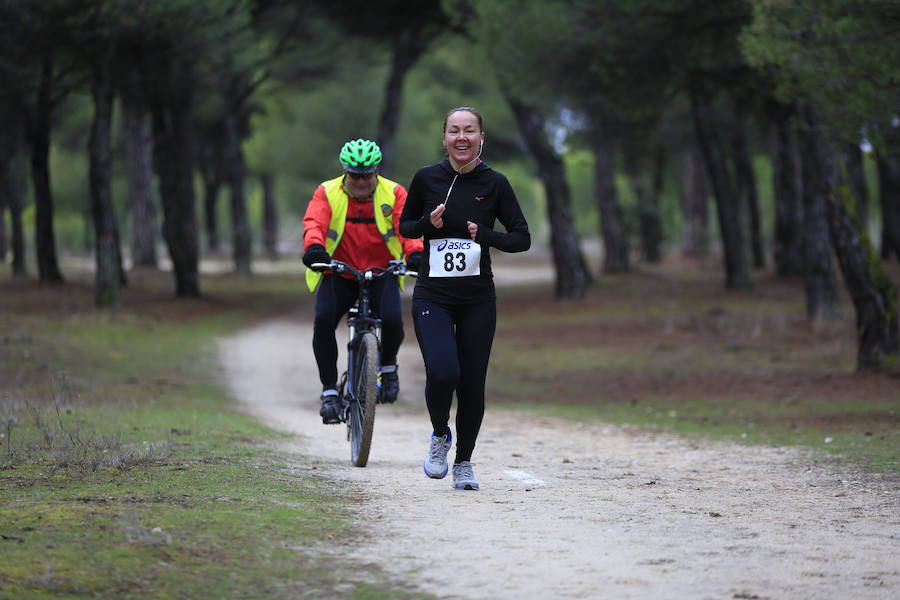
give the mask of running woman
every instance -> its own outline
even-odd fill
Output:
[[[339,153],[342,175],[319,184],[308,206],[303,221],[304,264],[309,267],[316,263],[329,263],[333,257],[361,270],[376,266],[387,267],[390,260],[405,257],[408,268],[416,270],[423,253],[421,241],[407,239],[396,234],[399,218],[407,196],[405,187],[377,174],[383,155],[375,142],[362,139],[345,142]],[[320,415],[326,425],[340,423],[337,362],[338,352],[335,328],[359,296],[358,284],[352,275],[321,274],[309,268],[305,275],[310,292],[317,291],[313,339],[312,343],[322,385]],[[395,402],[399,391],[396,357],[403,338],[401,302],[397,277],[377,279],[372,291],[372,306],[382,320],[382,401]]]
[[[480,160],[485,137],[481,113],[471,107],[461,107],[450,110],[444,118],[442,144],[447,149],[447,158],[439,163],[422,168],[414,175],[400,220],[400,234],[407,238],[424,238],[424,255],[413,295],[412,308],[415,330],[426,368],[425,395],[433,430],[423,468],[427,477],[441,479],[448,473],[447,457],[453,437],[448,423],[454,390],[457,398],[456,451],[453,467],[453,487],[460,490],[479,490],[471,459],[485,411],[485,380],[496,323],[496,300],[489,249],[493,247],[506,252],[523,252],[530,248],[530,235],[526,220],[507,178]],[[506,233],[494,229],[497,221],[505,227]]]

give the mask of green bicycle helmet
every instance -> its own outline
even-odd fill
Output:
[[[356,174],[366,174],[375,172],[382,159],[382,154],[377,144],[373,141],[361,139],[356,139],[345,143],[340,151],[339,160],[345,171]]]

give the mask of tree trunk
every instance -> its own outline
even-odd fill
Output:
[[[239,116],[233,108],[225,116],[224,120],[225,140],[224,155],[226,176],[230,190],[231,203],[232,247],[235,271],[244,274],[251,274],[251,248],[252,242],[246,204],[245,183],[245,175],[246,169],[241,144]]]
[[[716,201],[719,227],[722,240],[726,277],[726,288],[731,289],[745,289],[753,286],[745,247],[743,211],[732,176],[728,171],[723,144],[719,135],[720,125],[717,121],[710,95],[699,82],[694,81],[691,87],[691,107],[696,137],[705,161]]]
[[[661,201],[665,177],[666,158],[664,149],[660,145],[656,149],[653,168],[653,184],[649,198],[642,211],[641,222],[642,239],[644,240],[644,251],[645,259],[651,263],[659,263],[662,259],[662,246],[663,240],[661,210]]]
[[[190,77],[179,77],[170,82],[171,97],[155,99],[152,103],[154,146],[154,163],[158,173],[164,217],[164,236],[172,263],[177,297],[200,297],[195,199],[193,185],[193,154],[192,93]]]
[[[882,151],[877,154],[878,177],[879,183],[879,198],[882,216],[882,235],[881,256],[886,260],[893,257],[900,260],[900,153]]]
[[[781,277],[798,277],[804,273],[803,254],[803,205],[801,183],[801,175],[795,130],[790,121],[792,112],[788,106],[772,101],[769,105],[768,115],[772,126],[770,144],[770,153],[773,171],[773,188],[775,213],[774,234],[774,258],[776,274]]]
[[[614,183],[613,155],[606,141],[604,133],[599,125],[595,122],[592,138],[592,146],[595,162],[595,192],[600,221],[600,232],[604,246],[604,257],[603,272],[609,274],[624,273],[629,271],[629,243],[621,206],[618,200]]]
[[[146,104],[142,93],[136,83],[130,81],[121,94],[123,118],[123,130],[125,147],[132,235],[131,244],[132,262],[135,267],[158,268],[157,242],[158,222],[157,211],[153,196],[153,180],[152,143],[146,118],[147,114]]]
[[[0,104],[0,118],[5,123],[0,129],[0,213],[5,207],[9,214],[9,235],[6,240],[6,252],[12,252],[11,269],[13,277],[23,277],[27,275],[25,265],[25,246],[22,213],[27,187],[28,153],[25,147],[23,114],[21,110],[16,108],[15,103],[8,99]]]
[[[863,158],[863,153],[860,147],[859,143],[854,142],[846,143],[841,146],[842,153],[846,160],[845,165],[849,183],[856,199],[856,211],[864,232],[867,228],[868,220],[868,187],[866,179]]]
[[[94,66],[92,81],[92,96],[94,104],[94,113],[89,140],[89,172],[92,214],[95,234],[95,257],[96,261],[95,284],[95,304],[100,307],[117,307],[121,305],[120,285],[121,272],[120,253],[118,249],[118,235],[111,194],[111,134],[113,91],[107,64]]]
[[[204,178],[204,226],[206,231],[207,245],[207,249],[211,252],[218,252],[220,245],[220,239],[218,233],[218,217],[217,212],[218,196],[221,185],[219,179],[214,178]]]
[[[28,135],[31,148],[31,170],[34,193],[35,209],[35,237],[37,261],[40,281],[46,283],[59,283],[64,281],[58,265],[53,220],[53,201],[50,183],[49,165],[51,114],[52,107],[51,96],[52,65],[49,58],[45,58],[43,65],[34,114],[29,119]]]
[[[27,277],[25,249],[25,237],[23,221],[23,210],[27,187],[28,156],[20,138],[18,147],[14,151],[12,156],[1,174],[5,179],[5,185],[10,216],[12,260],[11,264],[13,277]]]
[[[828,161],[834,159],[820,147],[825,142],[811,108],[807,106],[800,109],[803,122],[799,132],[799,141],[801,156],[803,212],[804,278],[808,317],[814,321],[824,318],[831,318],[837,316],[838,300],[835,269],[833,265],[831,241],[829,237],[829,225],[825,215],[832,182],[828,180],[833,170]]]
[[[833,184],[827,199],[827,217],[832,240],[846,287],[852,298],[855,307],[858,342],[857,366],[859,370],[878,368],[890,362],[896,364],[897,356],[900,351],[900,328],[898,324],[898,294],[896,286],[884,270],[864,231],[862,221],[858,215],[857,199],[851,181],[839,181],[840,170],[833,159],[826,162],[827,168],[826,179]],[[820,144],[819,149],[827,149],[826,145]],[[844,155],[843,160],[854,160]]]
[[[629,183],[637,201],[637,208],[639,216],[639,227],[642,256],[645,261],[652,263],[658,263],[661,259],[660,246],[659,204],[658,199],[655,195],[654,190],[649,190],[645,175],[640,168],[640,161],[635,151],[627,149],[625,160]]]
[[[278,218],[274,184],[274,177],[270,174],[264,174],[260,176],[263,193],[263,235],[264,249],[267,256],[274,261],[278,256]]]
[[[682,245],[682,252],[685,256],[697,258],[707,256],[709,249],[708,222],[708,185],[702,161],[702,156],[696,142],[692,141],[683,153],[682,158],[681,204],[683,216]]]
[[[6,216],[9,196],[6,171],[7,167],[5,163],[0,162],[0,178],[0,263],[5,263],[8,252],[8,241]]]
[[[562,159],[555,152],[546,137],[544,117],[539,111],[514,98],[507,96],[507,100],[517,120],[521,134],[536,161],[540,177],[545,188],[548,215],[551,231],[551,242],[556,274],[556,285],[555,290],[557,298],[579,298],[584,296],[591,281],[591,277],[579,245],[571,214],[571,202]]]
[[[9,162],[18,144],[18,130],[13,131],[12,121],[15,117],[11,104],[3,102],[0,106],[0,117],[8,126],[0,129],[0,263],[5,263],[9,249],[9,237],[7,233],[7,223],[6,216],[10,203],[11,191],[9,183]]]
[[[396,151],[395,141],[400,115],[404,82],[409,71],[415,64],[427,48],[429,40],[424,38],[419,30],[412,29],[402,31],[396,36],[393,44],[391,69],[386,83],[384,106],[379,120],[376,139],[383,156],[379,171],[390,178]]]
[[[754,268],[759,269],[765,268],[765,252],[762,238],[760,210],[755,177],[749,145],[746,134],[746,121],[743,115],[743,111],[739,106],[735,115],[736,123],[733,131],[732,144],[737,189],[741,204],[746,207],[750,226],[750,246]]]

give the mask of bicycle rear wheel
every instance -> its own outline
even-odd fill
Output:
[[[378,344],[375,335],[371,332],[363,332],[356,352],[354,370],[355,375],[354,388],[356,399],[351,399],[349,418],[348,423],[351,446],[351,459],[354,466],[363,467],[367,464],[373,433],[377,395]]]

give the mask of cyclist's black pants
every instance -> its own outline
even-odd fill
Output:
[[[323,389],[336,388],[338,376],[337,364],[338,352],[335,331],[340,321],[356,301],[359,291],[358,283],[354,280],[326,273],[322,278],[316,296],[313,341],[313,348]],[[382,364],[387,365],[395,364],[398,351],[404,336],[402,320],[401,302],[397,277],[387,276],[373,281],[370,290],[370,304],[375,314],[380,316],[382,323]]]
[[[413,315],[415,330],[426,368],[426,400],[435,435],[447,434],[453,391],[457,397],[456,434],[456,463],[470,460],[484,415],[485,407],[485,384],[490,353],[496,326],[496,303],[494,298],[481,303],[468,305],[443,305],[419,299],[413,299]]]

